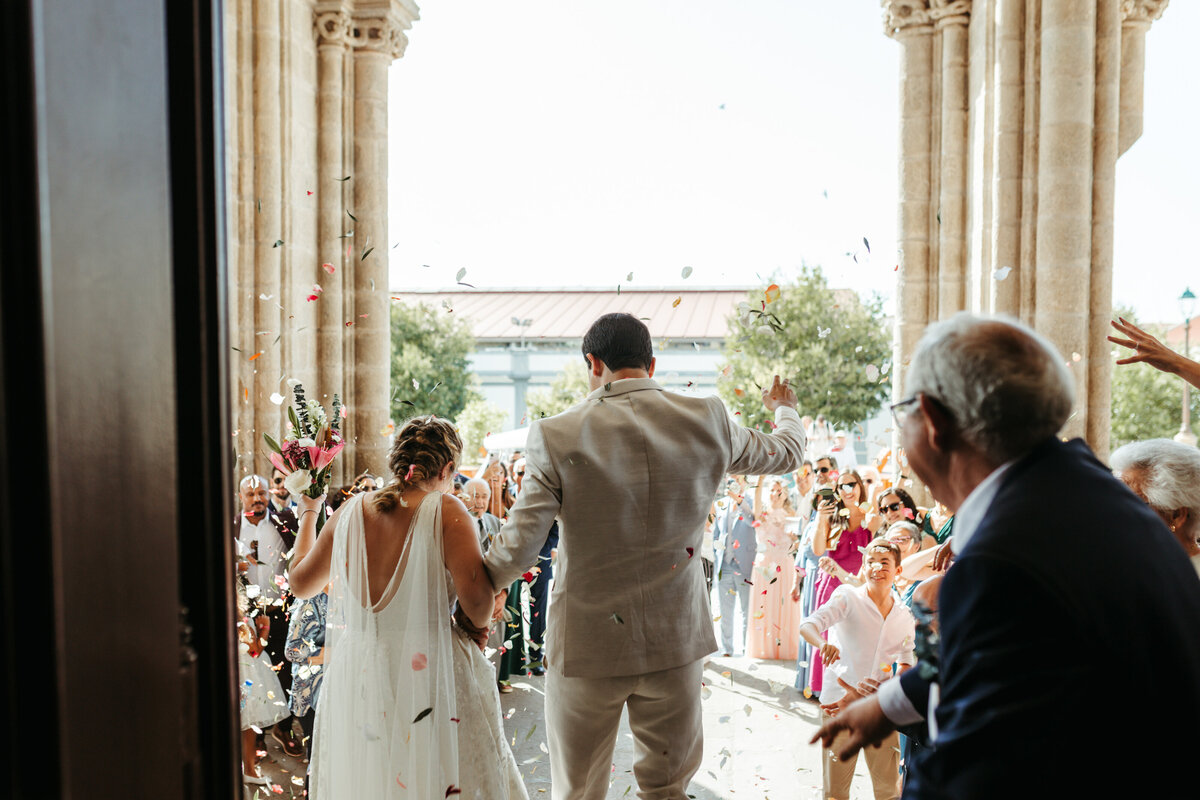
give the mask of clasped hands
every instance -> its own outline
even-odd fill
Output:
[[[477,627],[463,611],[461,606],[457,606],[454,613],[454,621],[477,645],[483,652],[485,648],[494,624],[504,616],[508,590],[503,588],[496,595],[494,599],[494,606],[491,618],[491,624],[487,627]]]

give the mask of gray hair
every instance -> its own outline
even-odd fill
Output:
[[[487,490],[490,495],[490,486],[487,481],[480,478],[472,478],[463,483],[463,491],[473,487]]]
[[[1055,435],[1070,416],[1074,400],[1074,381],[1062,357],[1050,342],[1017,320],[960,313],[928,327],[917,346],[906,383],[909,396],[924,394],[940,403],[948,411],[964,440],[998,465],[1028,453],[1038,443]]]
[[[1182,508],[1190,509],[1188,525],[1194,528],[1200,514],[1200,452],[1197,448],[1167,439],[1160,438],[1127,444],[1113,452],[1109,463],[1115,473],[1129,477],[1131,472],[1139,475],[1138,486],[1147,503],[1156,511],[1169,512]]]
[[[900,520],[887,527],[882,536],[886,538],[894,533],[907,533],[919,542],[921,534],[920,528],[914,523],[906,520]]]
[[[253,485],[253,481],[258,481],[261,486],[265,489],[269,489],[271,485],[269,481],[260,475],[252,474],[243,478],[239,484],[239,493],[247,488],[247,486]]]

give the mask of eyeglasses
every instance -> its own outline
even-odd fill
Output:
[[[831,467],[820,467],[815,470],[821,474],[826,474],[831,471]]]
[[[277,485],[282,485],[284,482],[284,478],[280,477],[276,477],[275,479],[274,477],[274,484]]]
[[[524,470],[521,470],[514,473],[518,476],[522,476],[526,475]]]
[[[839,489],[845,490],[849,490],[854,488],[860,485],[856,482],[847,482],[839,484]]]
[[[919,395],[916,394],[904,400],[891,404],[890,410],[894,423],[899,427],[902,423],[901,411],[916,403],[919,399]],[[903,411],[903,417],[906,419],[911,410]]]
[[[879,508],[880,512],[884,512],[888,511],[897,512],[902,508],[902,504],[898,502],[886,505],[881,505]]]

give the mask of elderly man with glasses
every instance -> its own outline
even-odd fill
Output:
[[[956,512],[956,560],[941,582],[939,601],[940,646],[927,653],[925,666],[883,683],[877,693],[853,703],[820,729],[816,735],[841,758],[883,740],[895,727],[927,721],[931,745],[909,763],[905,798],[1128,797],[1174,796],[1192,780],[1185,744],[1151,745],[1152,761],[1136,757],[1098,760],[1106,745],[1098,733],[1114,729],[1112,654],[1119,651],[1122,671],[1144,687],[1163,688],[1163,701],[1142,706],[1145,719],[1131,735],[1191,730],[1200,714],[1200,582],[1164,522],[1114,477],[1081,440],[1063,441],[1057,436],[1075,406],[1070,364],[1043,338],[1019,322],[962,313],[930,326],[918,345],[907,376],[907,398],[893,408],[909,463],[934,496]],[[1118,564],[1123,580],[1107,579]]]

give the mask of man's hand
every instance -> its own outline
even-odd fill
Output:
[[[775,375],[771,386],[762,391],[762,401],[767,410],[773,412],[779,407],[785,406],[795,409],[797,405],[797,399],[795,393],[790,387],[787,378],[781,382],[779,375]]]
[[[954,557],[954,552],[952,548],[952,543],[953,537],[951,536],[947,541],[937,546],[931,564],[931,568],[937,572],[943,572],[949,568]]]
[[[833,644],[826,642],[820,648],[820,652],[823,664],[827,667],[839,660],[840,656],[840,650]]]
[[[459,605],[455,610],[454,615],[454,621],[483,652],[489,637],[489,631],[485,628],[479,628],[474,625]]]
[[[494,622],[498,621],[502,616],[505,603],[507,596],[507,590],[503,590],[494,597],[494,606],[491,619]]]
[[[820,708],[831,717],[835,717],[844,709],[862,697],[874,693],[875,689],[868,686],[869,691],[861,691],[845,682],[842,678],[838,677],[837,682],[844,689],[845,693],[842,698],[832,704],[821,704]],[[858,683],[858,687],[863,687],[869,679]]]
[[[823,725],[809,742],[814,743],[820,739],[824,747],[830,747],[836,735],[842,731],[847,731],[849,735],[834,754],[839,760],[847,760],[866,745],[879,745],[895,728],[883,712],[877,696],[871,696],[852,703]]]

